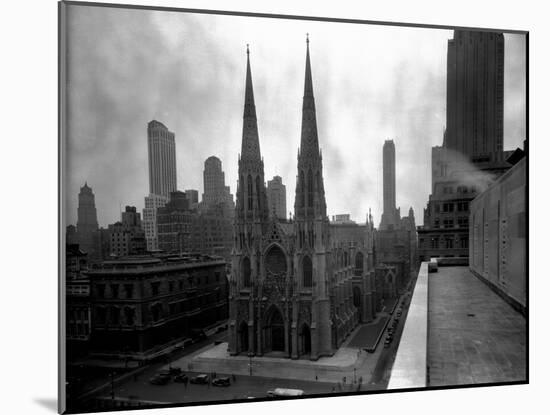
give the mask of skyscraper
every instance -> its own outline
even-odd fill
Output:
[[[503,88],[504,66],[504,37],[502,33],[457,30],[448,42],[447,67],[447,99],[446,116],[447,124],[442,146],[432,147],[432,189],[427,206],[424,210],[424,225],[418,229],[420,259],[425,260],[431,257],[450,256],[469,258],[469,203],[496,178],[512,166],[505,160],[509,152],[503,151]]]
[[[222,169],[222,163],[220,159],[214,156],[211,156],[205,160],[203,175],[204,183],[204,190],[201,207],[203,212],[215,210],[221,213],[224,217],[231,218],[234,216],[234,211],[235,207],[229,186],[225,186],[225,175]]]
[[[268,181],[267,189],[267,193],[268,203],[270,215],[274,216],[280,219],[286,219],[287,215],[286,206],[286,186],[282,182],[282,178],[279,176],[274,176],[272,180]]]
[[[171,192],[177,190],[176,165],[175,140],[175,134],[169,131],[165,125],[153,119],[148,125],[147,134],[148,132],[148,149],[149,171],[149,184],[150,194],[161,195],[168,198]]]
[[[97,249],[96,242],[96,234],[98,227],[97,214],[95,204],[95,197],[91,187],[89,187],[86,182],[84,186],[80,188],[80,192],[78,196],[77,227],[77,231],[78,239],[81,249],[89,254],[89,258],[95,255]]]
[[[448,40],[447,69],[447,102],[445,147],[456,151],[475,161],[501,161],[503,146],[503,128],[504,52],[504,38],[503,33],[455,30],[453,39]]]
[[[380,226],[380,230],[391,229],[397,227],[400,221],[400,213],[398,209],[396,209],[396,184],[395,161],[395,146],[393,140],[386,140],[383,147],[383,211]]]
[[[168,128],[158,121],[152,120],[147,126],[148,146],[149,176],[149,188],[150,194],[145,197],[145,207],[143,210],[143,228],[145,232],[147,244],[147,250],[152,251],[158,249],[156,214],[158,208],[165,206],[169,199],[170,193],[176,191],[177,186],[177,182],[175,146],[175,135],[167,129]]]

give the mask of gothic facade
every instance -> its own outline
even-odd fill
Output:
[[[322,155],[319,146],[308,40],[307,46],[300,149],[298,155],[294,219],[287,223],[269,214],[264,176],[264,166],[261,154],[248,49],[243,124],[242,147],[240,156],[230,290],[229,350],[232,355],[243,354],[261,356],[266,354],[291,358],[308,358],[313,360],[333,354],[359,322],[372,320],[374,312],[372,298],[374,287],[373,242],[374,230],[370,214],[365,225],[350,224],[342,225],[330,225],[327,215],[322,167]]]

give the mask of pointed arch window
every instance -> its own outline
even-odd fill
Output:
[[[308,181],[307,185],[308,191],[308,207],[312,207],[313,205],[313,193],[314,195],[313,186],[313,176],[312,171],[310,168],[308,171]]]
[[[261,202],[260,198],[261,193],[260,191],[261,187],[260,178],[259,176],[256,176],[256,193],[258,209],[261,209]]]
[[[300,184],[301,188],[300,195],[300,205],[301,207],[305,207],[305,195],[306,191],[305,180],[303,171],[300,171]]]
[[[248,209],[250,212],[253,208],[253,184],[251,175],[248,175],[247,182],[247,195],[248,205]]]
[[[305,256],[303,260],[303,266],[302,264],[303,272],[303,286],[306,287],[312,287],[312,264],[311,260],[309,256]]]
[[[248,257],[245,257],[242,262],[241,275],[242,273],[244,287],[250,287],[251,283],[251,270],[250,261]]]

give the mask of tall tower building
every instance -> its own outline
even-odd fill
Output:
[[[158,121],[154,120],[149,122],[147,131],[148,137],[149,182],[150,194],[161,195],[169,199],[170,192],[176,191],[177,187],[176,168],[175,137],[174,133],[169,131],[166,126]]]
[[[419,255],[421,260],[443,256],[468,257],[470,238],[469,232],[470,202],[494,180],[512,166],[505,160],[507,152],[503,151],[503,118],[504,38],[503,33],[457,30],[448,42],[447,65],[447,84],[446,129],[443,139],[443,145],[432,147],[432,187],[427,206],[424,210],[424,225],[418,229]]]
[[[156,219],[157,209],[165,206],[169,199],[170,193],[176,191],[177,186],[176,171],[175,135],[167,129],[168,128],[158,121],[152,120],[147,126],[148,146],[149,174],[149,186],[150,194],[145,197],[145,207],[143,210],[143,226],[147,243],[147,251],[159,250]]]
[[[503,33],[455,30],[453,39],[448,40],[447,67],[447,109],[446,134],[444,147],[455,150],[473,161],[500,161],[503,149],[504,39]]]
[[[224,217],[232,218],[234,214],[235,205],[233,201],[233,196],[231,195],[229,186],[225,186],[225,175],[222,169],[222,163],[220,159],[214,156],[212,156],[205,160],[203,176],[204,180],[204,191],[202,201],[203,207],[205,211],[214,208],[222,208]]]
[[[400,219],[400,213],[398,209],[396,209],[396,190],[395,155],[395,146],[393,140],[386,140],[383,147],[383,211],[380,225],[380,229],[383,230],[393,229],[398,226]]]
[[[222,170],[222,164],[220,159],[214,156],[211,156],[205,160],[203,176],[204,182],[204,191],[202,199],[205,204],[210,205],[223,201],[225,189],[225,180],[224,173]]]
[[[286,219],[287,215],[286,206],[286,186],[282,182],[282,178],[279,176],[274,176],[272,180],[268,181],[267,190],[267,195],[270,215],[276,217],[280,219]]]
[[[80,188],[80,192],[78,196],[77,225],[77,231],[78,241],[82,250],[88,253],[90,257],[94,256],[97,250],[96,241],[98,227],[97,214],[95,204],[95,197],[91,187],[89,187],[86,182],[84,186]]]

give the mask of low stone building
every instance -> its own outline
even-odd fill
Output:
[[[194,337],[209,326],[226,321],[228,310],[228,286],[224,259],[199,255],[180,256],[152,256],[130,257],[101,263],[94,266],[86,273],[91,285],[92,323],[91,351],[96,355],[142,360],[150,358],[161,353],[167,347],[185,339]]]

